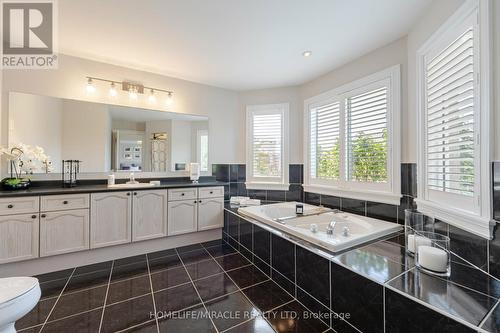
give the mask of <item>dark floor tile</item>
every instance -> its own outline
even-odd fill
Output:
[[[360,331],[354,327],[344,319],[345,317],[346,316],[342,317],[335,314],[332,314],[332,326],[335,330],[335,332],[348,333],[359,333]],[[334,332],[330,330],[331,331],[325,332],[328,333],[334,333]]]
[[[264,315],[269,321],[277,332],[314,333],[318,333],[326,331],[328,329],[328,325],[327,325],[319,319],[321,315],[310,311],[295,300],[274,310]]]
[[[366,201],[348,198],[342,198],[341,205],[341,209],[342,211],[365,216],[366,212]]]
[[[290,294],[294,296],[296,295],[296,287],[295,283],[287,278],[276,270],[272,269],[272,280],[274,281]]]
[[[248,288],[243,290],[244,294],[259,308],[259,310],[263,312],[268,311],[281,305],[292,300],[292,297],[283,289],[279,285],[272,281],[268,281]]]
[[[204,260],[211,259],[211,257],[209,253],[204,249],[198,249],[200,250],[189,251],[191,252],[180,253],[179,255],[184,265],[187,265],[202,261]]]
[[[475,331],[418,303],[387,288],[385,290],[385,311],[386,333],[400,333],[403,326],[406,333],[422,333],[420,332],[433,333],[449,332],[460,333],[473,333]]]
[[[253,251],[253,223],[249,222],[244,219],[240,219],[239,238],[240,243],[249,251]]]
[[[71,277],[63,293],[73,292],[86,289],[100,286],[107,285],[109,281],[110,272],[107,270],[103,270],[105,271],[100,271]]]
[[[359,275],[334,263],[331,263],[332,310],[337,313],[350,313],[349,322],[355,326],[363,332],[376,332],[383,333],[384,329],[383,306],[383,286]]]
[[[163,289],[172,287],[189,282],[191,281],[183,266],[170,269],[151,274],[151,279],[154,291],[158,291]]]
[[[215,260],[206,260],[200,262],[189,265],[186,266],[186,269],[193,280],[195,280],[224,272]]]
[[[38,275],[34,276],[40,281],[38,282],[42,283],[54,280],[65,279],[69,278],[69,277],[73,271],[73,267],[69,269],[43,274]]]
[[[99,327],[101,319],[102,309],[97,309],[92,311],[47,323],[45,325],[43,328],[43,332],[52,333],[70,332],[73,333],[94,333],[99,331]]]
[[[43,325],[39,325],[37,326],[36,326],[20,330],[17,330],[17,332],[22,333],[39,333],[41,330]]]
[[[139,333],[157,333],[158,329],[156,320],[153,319],[135,326],[129,328],[124,330],[120,331],[120,333],[126,333],[130,332]]]
[[[274,333],[273,327],[261,316],[255,318],[234,327],[225,332],[229,333]]]
[[[286,193],[286,201],[294,201],[301,202],[304,200],[303,197],[304,194],[302,185],[294,184],[290,184],[289,189]]]
[[[251,266],[247,266],[237,269],[226,272],[231,278],[241,289],[269,279],[266,275],[259,270],[256,266],[252,265]]]
[[[253,253],[245,248],[246,247],[240,246],[239,250],[242,255],[251,262],[253,261]]]
[[[217,257],[222,256],[233,253],[237,252],[236,251],[233,247],[226,243],[216,246],[206,247],[206,249],[213,257]]]
[[[302,184],[303,182],[303,165],[301,164],[290,164],[289,167],[289,183],[292,184]]]
[[[179,254],[193,251],[198,250],[202,250],[203,248],[203,246],[201,244],[197,243],[196,244],[192,244],[190,245],[184,246],[177,248],[177,250]]]
[[[194,284],[204,302],[233,292],[239,289],[225,273],[220,274],[205,278],[194,281]]]
[[[327,195],[321,195],[321,204],[326,207],[333,209],[340,209],[341,207],[341,198],[339,197]]]
[[[117,259],[114,261],[114,265],[115,267],[119,266],[132,264],[135,263],[141,263],[146,262],[146,255],[144,254],[140,255],[139,255]]]
[[[272,235],[272,267],[278,271],[290,280],[295,282],[295,245],[287,240],[275,235]]]
[[[321,195],[319,194],[309,192],[305,192],[304,195],[304,201],[309,204],[319,206],[321,203]]]
[[[480,268],[486,268],[488,259],[487,254],[488,241],[485,239],[458,228],[450,225],[449,227],[450,245],[450,250],[459,256],[477,266]]]
[[[110,284],[107,298],[106,303],[110,304],[129,299],[130,298],[144,295],[151,292],[149,276],[145,275],[140,277],[120,281]]]
[[[319,318],[323,321],[328,324],[330,323],[330,319],[332,315],[331,311],[328,306],[327,308],[321,303],[306,292],[301,289],[298,286],[297,291],[297,295],[296,299],[310,311],[315,314]]]
[[[222,239],[218,239],[214,240],[201,243],[201,245],[205,248],[217,246],[220,246],[226,244],[226,242]]]
[[[265,274],[270,277],[271,275],[271,266],[258,258],[258,257],[254,255],[253,258],[253,264],[261,271]]]
[[[17,330],[19,330],[41,324],[46,320],[49,314],[57,299],[58,298],[50,298],[52,299],[40,300],[37,304],[30,312],[20,319],[16,321],[15,326]]]
[[[368,201],[366,207],[367,207],[366,216],[373,218],[397,223],[398,206],[394,205]]]
[[[101,332],[114,332],[138,325],[151,319],[151,313],[154,317],[154,312],[153,299],[151,295],[148,295],[108,306],[105,307]]]
[[[182,310],[187,308],[202,303],[195,289],[192,284],[186,284],[153,293],[156,305],[157,312],[162,312],[177,311]]]
[[[254,254],[262,260],[268,264],[270,264],[270,247],[271,243],[270,241],[271,235],[269,231],[265,230],[255,224],[253,227],[253,244]]]
[[[99,287],[62,295],[57,302],[48,320],[51,321],[68,316],[95,309],[104,306],[105,297],[106,297],[107,286]]]
[[[162,333],[189,333],[193,332],[200,333],[215,333],[216,330],[207,314],[205,309],[203,306],[199,305],[183,311],[177,312],[168,317],[159,319],[159,331]]]
[[[112,265],[112,261],[108,261],[104,262],[93,264],[77,267],[73,275],[77,275],[86,274],[94,272],[107,270],[111,270]]]
[[[489,270],[490,274],[499,279],[500,279],[500,223],[496,223],[493,234],[493,239],[489,241]]]
[[[111,280],[113,282],[120,280],[128,279],[133,277],[137,277],[148,274],[148,266],[146,261],[142,262],[138,262],[130,264],[119,266],[115,266],[112,271]]]
[[[182,262],[181,261],[177,255],[170,255],[172,256],[167,256],[159,258],[149,260],[148,262],[149,264],[149,268],[151,273],[159,271],[176,267],[180,267],[182,266]]]
[[[65,279],[54,280],[42,283],[40,283],[41,293],[41,299],[51,298],[54,297],[59,296],[67,282],[68,282],[68,278],[63,278]]]
[[[330,306],[330,261],[314,253],[299,246],[296,246],[296,275],[297,273],[296,284],[320,301],[326,306]]]
[[[234,326],[259,315],[258,311],[244,296],[241,292],[236,292],[210,301],[205,304],[209,313],[223,313],[229,310],[236,315],[223,317],[224,316],[217,316],[212,318],[213,321],[219,332],[230,328]]]
[[[175,249],[165,249],[167,250],[163,250],[150,253],[147,254],[148,260],[150,260],[165,257],[167,256],[176,255],[177,253]]]
[[[239,253],[235,253],[235,254],[228,255],[221,257],[216,258],[216,261],[221,265],[224,270],[229,270],[241,267],[247,265],[248,265],[252,262],[249,261]]]

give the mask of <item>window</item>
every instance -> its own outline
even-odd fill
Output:
[[[204,172],[208,171],[208,144],[209,146],[208,139],[208,131],[206,130],[198,130],[197,133],[197,157],[198,161],[200,164],[200,172]]]
[[[400,72],[399,65],[388,69],[307,100],[305,104],[305,122],[308,126],[306,145],[306,166],[305,191],[367,200],[374,200],[399,205],[400,191],[400,153],[399,142],[400,128],[399,122],[400,102]],[[392,143],[394,149],[390,149]]]
[[[489,147],[488,109],[488,74],[483,72],[484,54],[490,53],[480,44],[488,38],[481,38],[482,29],[479,21],[482,16],[478,1],[468,1],[440,28],[418,52],[419,102],[418,110],[420,115],[419,162],[421,166],[419,194],[417,201],[418,207],[422,212],[481,235],[489,236]]]
[[[247,106],[247,189],[288,189],[288,116],[289,104],[273,104],[271,105],[261,105]]]

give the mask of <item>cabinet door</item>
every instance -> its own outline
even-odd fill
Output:
[[[39,256],[39,214],[24,214],[22,215],[14,215],[0,216],[0,264],[10,262],[36,258]]]
[[[205,199],[199,200],[198,207],[198,231],[199,231],[217,228],[221,228],[223,226],[224,198],[217,198],[215,199]]]
[[[131,242],[131,219],[132,207],[131,192],[114,192],[112,193],[96,193],[91,195],[91,227],[90,248],[96,248],[127,243]]]
[[[41,257],[78,251],[89,249],[89,209],[80,209],[78,210],[72,210],[57,212],[48,212],[40,214],[40,255]]]
[[[148,190],[146,191],[134,191],[133,202],[132,237],[132,241],[137,241],[167,236],[167,190]]]
[[[197,200],[185,200],[183,201],[179,201],[169,202],[168,207],[168,235],[175,235],[198,231],[197,230]]]

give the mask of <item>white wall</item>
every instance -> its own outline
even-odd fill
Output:
[[[191,121],[178,120],[174,119],[172,121],[170,146],[171,154],[171,164],[172,170],[175,170],[175,164],[180,163],[185,163],[187,168],[191,160]]]
[[[494,49],[492,63],[493,63],[494,81],[494,88],[493,92],[494,98],[494,115],[493,119],[495,124],[494,128],[495,136],[495,140],[496,144],[494,154],[494,159],[499,162],[500,158],[500,1],[494,0],[493,3],[493,16],[492,20],[493,24],[493,39],[494,43],[493,47]]]
[[[62,100],[46,97],[26,94],[12,93],[9,99],[9,129],[8,146],[20,143],[42,147],[52,162],[54,172],[61,172],[62,146],[61,147],[62,138]],[[42,170],[37,170],[37,172],[42,172]]]

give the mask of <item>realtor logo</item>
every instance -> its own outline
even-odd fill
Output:
[[[5,69],[11,68],[16,69],[44,69],[57,68],[57,56],[55,53],[55,14],[55,3],[51,1],[23,2],[13,1],[2,1],[2,67]]]

